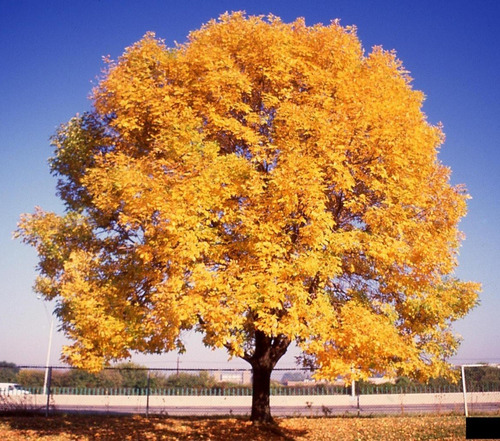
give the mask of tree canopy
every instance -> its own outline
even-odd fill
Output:
[[[14,382],[15,379],[19,371],[19,369],[15,363],[13,363],[5,361],[0,361],[0,382],[5,382],[9,383]]]
[[[450,171],[436,157],[444,136],[440,126],[431,126],[422,110],[424,94],[411,88],[411,79],[395,54],[376,47],[365,56],[354,27],[342,27],[336,20],[329,25],[306,26],[303,18],[288,24],[275,17],[250,17],[238,13],[226,14],[190,34],[187,43],[170,48],[149,32],[115,61],[107,60],[107,67],[92,94],[93,109],[61,126],[53,138],[55,153],[50,162],[66,212],[62,215],[38,210],[21,218],[17,234],[37,249],[40,259],[35,290],[49,299],[57,299],[63,330],[75,342],[64,350],[70,364],[96,370],[111,360],[127,357],[132,351],[159,352],[183,349],[182,331],[192,329],[204,333],[204,343],[248,360],[254,369],[265,364],[272,369],[292,341],[298,344],[319,377],[363,378],[375,372],[426,377],[441,375],[459,342],[449,325],[475,306],[479,285],[453,277],[461,236],[457,225],[466,212],[466,189],[450,185]]]

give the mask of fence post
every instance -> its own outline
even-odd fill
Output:
[[[464,402],[464,412],[466,417],[468,417],[467,395],[466,381],[465,376],[465,367],[463,364],[461,367],[463,396]]]
[[[47,393],[46,405],[45,416],[48,417],[49,413],[50,398],[51,388],[52,371],[52,367],[48,367],[47,371],[47,376],[46,395]]]
[[[147,380],[147,388],[146,407],[146,418],[150,417],[149,416],[149,406],[150,388],[150,372],[148,369]]]

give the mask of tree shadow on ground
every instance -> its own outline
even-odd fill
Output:
[[[307,435],[307,430],[284,428],[279,425],[254,425],[248,420],[241,418],[178,418],[155,416],[148,418],[140,416],[71,415],[61,415],[50,416],[46,418],[40,415],[6,416],[2,417],[2,427],[14,430],[18,437],[8,439],[33,440],[44,437],[57,439],[58,441],[69,440],[162,440],[195,440],[202,439],[219,440],[264,441],[293,440]]]

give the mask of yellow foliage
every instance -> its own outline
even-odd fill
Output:
[[[442,362],[458,345],[449,325],[475,306],[479,286],[452,278],[461,237],[456,225],[466,212],[466,192],[449,184],[449,171],[436,157],[443,138],[441,127],[430,126],[421,110],[423,94],[412,89],[408,74],[394,53],[377,48],[365,56],[354,29],[334,23],[309,27],[300,19],[287,25],[275,17],[250,17],[236,13],[226,14],[190,34],[188,43],[169,49],[150,32],[115,61],[108,61],[107,70],[92,95],[94,110],[63,125],[54,138],[55,155],[51,163],[68,210],[64,217],[41,211],[23,217],[17,233],[40,254],[38,292],[58,300],[65,331],[75,342],[65,354],[73,364],[94,369],[133,350],[156,352],[182,348],[182,331],[194,328],[204,333],[206,345],[228,348],[230,354],[252,360],[261,341],[270,351],[296,340],[317,366],[319,376],[351,375],[358,378],[382,371],[436,375],[446,366]],[[275,350],[273,364],[284,353]]]

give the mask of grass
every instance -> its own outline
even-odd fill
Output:
[[[455,415],[436,415],[381,417],[277,418],[275,426],[257,426],[242,418],[177,418],[158,416],[147,418],[140,416],[68,415],[56,415],[46,418],[39,415],[5,415],[0,418],[0,440],[5,441],[29,441],[33,440],[56,441],[76,440],[80,441],[115,440],[125,441],[162,440],[201,440],[246,441],[309,440],[320,441],[324,440],[361,441],[375,440],[386,441],[440,440],[465,440],[465,417]]]

